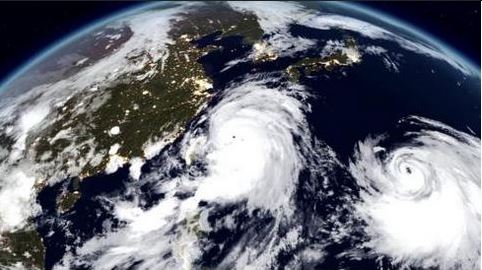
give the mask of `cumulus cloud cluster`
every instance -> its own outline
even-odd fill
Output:
[[[75,251],[77,256],[66,256],[58,267],[88,263],[93,265],[97,269],[110,269],[116,265],[129,265],[134,259],[142,261],[136,266],[140,269],[152,269],[153,265],[179,269],[191,265],[199,255],[198,238],[186,226],[183,222],[194,219],[205,226],[200,230],[210,230],[209,226],[203,219],[205,209],[198,206],[201,201],[223,204],[245,202],[249,210],[263,209],[281,217],[291,215],[292,207],[292,198],[301,169],[307,167],[307,161],[300,148],[307,148],[311,138],[304,115],[305,105],[300,100],[304,95],[301,88],[295,85],[273,88],[267,87],[269,80],[250,80],[232,86],[224,91],[222,100],[202,117],[197,124],[199,127],[189,131],[181,142],[180,151],[177,157],[168,158],[166,162],[173,161],[170,165],[164,163],[158,170],[164,171],[180,165],[176,160],[182,158],[186,166],[194,168],[183,168],[185,172],[171,179],[163,179],[157,190],[165,194],[165,198],[148,210],[140,208],[138,199],[132,202],[120,201],[115,203],[116,217],[128,223],[125,228],[91,239]],[[275,255],[273,250],[267,250],[263,260],[254,262],[247,258],[246,265],[256,263],[265,263]],[[159,171],[147,176],[140,179],[141,182],[159,181]],[[181,192],[192,194],[187,198],[180,198],[175,195]],[[171,252],[173,256],[167,259],[161,258]],[[294,138],[301,140],[302,146]],[[195,164],[203,164],[199,169]]]
[[[154,10],[146,10],[125,16],[100,26],[101,30],[122,27],[129,27],[134,34],[115,51],[89,66],[72,75],[55,82],[39,85],[14,97],[3,98],[0,102],[0,128],[2,135],[13,140],[11,150],[0,153],[4,156],[0,165],[2,169],[0,176],[0,201],[5,202],[0,209],[0,231],[18,229],[25,225],[26,220],[34,214],[38,208],[35,202],[35,182],[46,182],[50,184],[71,175],[78,175],[82,167],[91,162],[95,163],[101,153],[95,153],[91,151],[84,156],[79,156],[79,150],[83,145],[72,143],[63,149],[58,159],[51,162],[37,162],[32,147],[32,142],[42,130],[54,124],[60,119],[56,112],[61,109],[72,97],[78,95],[83,96],[86,100],[96,95],[101,96],[95,99],[90,109],[94,109],[107,100],[100,89],[118,82],[120,77],[143,70],[147,64],[154,61],[155,65],[150,67],[154,70],[157,64],[162,64],[162,60],[167,56],[166,44],[170,42],[166,30],[179,13],[191,4],[187,4],[171,8]],[[57,138],[72,139],[77,135],[68,130],[63,130],[52,140],[52,144]],[[118,159],[110,165],[111,171],[115,171],[124,161]],[[75,108],[73,114],[81,112],[85,107],[81,102]],[[84,142],[92,148],[96,145],[95,138]],[[66,164],[61,164],[64,157],[71,157]],[[16,212],[16,217],[12,218],[12,212]],[[104,33],[100,30],[96,33],[100,35]],[[30,145],[26,144],[29,137]]]
[[[384,136],[369,138],[359,143],[350,169],[362,190],[361,201],[357,206],[358,213],[367,223],[366,230],[371,239],[367,245],[377,253],[387,255],[393,259],[395,264],[423,267],[437,267],[441,269],[477,269],[480,265],[480,225],[481,203],[480,186],[481,182],[480,165],[480,139],[453,129],[439,122],[419,117],[410,117],[401,122],[417,127],[416,131],[405,132],[403,141],[392,145],[384,146],[383,142],[389,139]]]

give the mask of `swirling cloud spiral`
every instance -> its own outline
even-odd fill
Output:
[[[400,122],[400,127],[408,127],[408,131],[401,131],[398,137],[381,136],[367,139],[358,144],[350,169],[361,189],[361,201],[356,205],[357,213],[367,224],[366,231],[370,238],[366,245],[375,253],[387,255],[392,258],[394,263],[402,266],[435,267],[439,269],[478,269],[480,265],[480,207],[481,203],[480,186],[480,139],[453,129],[441,123],[418,117],[410,117]]]

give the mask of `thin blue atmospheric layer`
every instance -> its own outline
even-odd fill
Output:
[[[411,34],[421,40],[426,42],[440,50],[442,52],[450,56],[454,59],[459,61],[472,71],[474,75],[480,76],[480,67],[462,53],[452,47],[442,40],[412,24],[381,11],[368,7],[359,3],[338,2],[334,1],[332,2],[326,2],[326,3],[343,8],[356,10],[359,13],[364,14],[372,18],[376,18],[384,22],[389,25],[391,25]]]
[[[151,8],[165,4],[165,2],[153,2],[155,3],[141,4],[134,7],[130,7],[99,19],[76,31],[67,35],[63,38],[42,50],[33,56],[18,68],[16,69],[0,81],[0,94],[4,91],[9,84],[20,76],[25,72],[53,54],[54,52],[67,45],[79,38],[91,32],[100,27],[123,17]]]
[[[470,60],[466,56],[439,39],[417,27],[385,13],[368,7],[358,3],[337,2],[324,2],[322,3],[340,7],[346,9],[350,9],[373,18],[377,18],[389,25],[392,25],[412,34],[418,38],[424,40],[432,45],[436,45],[438,49],[463,63],[476,75],[480,76],[480,67]],[[6,86],[38,63],[47,58],[54,52],[84,35],[103,25],[130,14],[134,13],[166,3],[167,2],[154,2],[156,3],[141,4],[135,7],[131,7],[100,19],[73,33],[68,35],[64,38],[36,54],[0,82],[0,93],[3,92]]]

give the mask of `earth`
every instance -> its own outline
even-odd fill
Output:
[[[0,269],[401,269],[479,270],[481,233],[480,102],[480,68],[437,39],[402,21],[355,4],[330,2],[210,2],[146,3],[92,24],[48,49],[2,83],[0,95]]]

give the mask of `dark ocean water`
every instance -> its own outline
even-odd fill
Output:
[[[394,55],[401,54],[399,72],[394,72],[387,69],[380,56],[363,55],[362,63],[351,66],[319,71],[309,76],[301,76],[300,81],[311,95],[310,101],[312,110],[307,116],[313,135],[333,149],[344,163],[349,158],[357,141],[365,139],[368,135],[390,132],[401,118],[411,115],[421,116],[440,121],[464,132],[469,132],[468,127],[480,138],[480,83],[477,78],[464,78],[463,74],[443,62],[404,50],[392,42],[367,39],[354,32],[333,30],[327,31],[293,25],[290,32],[294,35],[318,40],[319,45],[313,49],[267,63],[242,62],[225,71],[221,71],[229,61],[242,58],[251,50],[251,46],[243,42],[242,36],[220,38],[220,33],[214,33],[196,41],[197,46],[217,45],[223,47],[199,59],[209,77],[213,79],[215,96],[208,109],[219,101],[225,88],[234,82],[263,73],[277,79],[269,86],[274,87],[288,80],[281,74],[288,66],[305,57],[319,55],[326,40],[353,37],[359,45],[376,45],[385,48]],[[57,213],[56,199],[59,193],[68,187],[69,179],[43,190],[37,198],[44,212],[37,219],[38,230],[43,237],[46,250],[46,269],[51,269],[63,256],[69,247],[79,246],[88,239],[104,232],[106,222],[111,222],[110,228],[120,228],[124,225],[111,213],[114,208],[109,199],[119,198],[130,201],[135,195],[143,198],[141,207],[148,209],[164,198],[164,194],[155,190],[156,180],[134,182],[128,178],[129,168],[125,166],[112,175],[101,174],[83,179],[80,188],[82,196],[71,210],[62,214]],[[332,171],[331,178],[336,179],[336,185],[327,187],[334,191],[333,196],[319,196],[327,192],[320,180],[307,172],[301,173],[296,194],[297,212],[293,221],[284,225],[287,229],[297,224],[303,224],[302,236],[308,244],[297,249],[322,243],[328,236],[320,232],[318,226],[335,211],[341,211],[337,206],[346,203],[347,197],[356,200],[358,189],[350,175],[344,169]],[[221,261],[231,248],[247,235],[262,237],[273,225],[273,218],[268,214],[260,212],[248,214],[243,203],[224,206],[202,203],[201,207],[210,207],[208,221],[214,224],[217,220],[229,215],[233,217],[237,226],[233,229],[221,228],[203,236],[204,253],[198,265],[213,268]],[[374,259],[352,260],[340,260],[337,255],[349,249],[364,237],[361,232],[354,229],[353,236],[323,247],[328,255],[322,263],[308,263],[306,267],[316,266],[320,269],[374,269],[388,263]],[[174,155],[179,151],[179,139],[157,156],[143,166],[144,173],[157,171],[166,161],[162,159],[165,150]],[[296,248],[280,254],[278,259],[281,266],[288,264],[297,252]],[[352,219],[349,209],[345,209],[338,216],[343,223]],[[172,178],[181,172],[178,167],[163,173]],[[185,199],[193,194],[178,194]],[[78,269],[90,269],[87,265]],[[188,127],[197,122],[197,117]],[[333,225],[327,224],[327,231]]]

